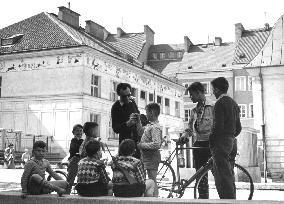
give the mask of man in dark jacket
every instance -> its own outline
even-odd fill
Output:
[[[240,134],[242,128],[241,127],[239,112],[239,108],[236,102],[232,98],[227,95],[227,92],[229,85],[228,81],[223,77],[218,77],[211,82],[213,89],[213,93],[217,100],[214,107],[213,116],[213,128],[212,133],[209,138],[209,143],[210,149],[213,159],[213,173],[215,180],[216,187],[220,198],[223,199],[236,199],[236,193],[234,175],[234,171],[233,171],[236,153],[237,153],[237,142],[235,137]]]
[[[137,106],[135,102],[131,97],[131,88],[130,84],[126,83],[120,83],[117,87],[117,93],[120,98],[120,99],[116,101],[113,105],[111,110],[112,124],[113,131],[118,134],[119,134],[119,144],[125,139],[130,139],[134,140],[137,145],[138,140],[139,140],[136,127],[136,120],[137,116],[134,114],[138,114],[140,113]],[[136,152],[134,156],[135,157],[140,159],[140,151],[139,151],[136,146]]]

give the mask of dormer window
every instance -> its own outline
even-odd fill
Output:
[[[23,34],[17,34],[12,36],[11,36],[7,38],[1,38],[1,46],[10,46],[16,44],[23,36]]]
[[[241,53],[239,56],[239,60],[240,59],[246,58],[246,57],[245,53]]]

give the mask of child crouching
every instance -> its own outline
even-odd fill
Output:
[[[102,155],[100,150],[101,146],[100,142],[95,140],[91,140],[86,144],[85,149],[87,157],[81,159],[78,165],[77,184],[75,188],[79,195],[91,197],[100,196],[112,195],[112,186],[109,182],[109,178],[105,169],[104,162],[100,160]]]
[[[50,164],[48,160],[44,159],[45,154],[46,150],[46,144],[42,141],[36,141],[33,146],[32,152],[34,156],[30,160],[26,162],[21,180],[22,193],[21,197],[25,199],[28,194],[35,195],[44,194],[48,194],[54,191],[60,196],[65,193],[68,183],[64,180],[56,173],[52,169]],[[47,172],[57,181],[49,181],[45,180],[45,172]]]
[[[142,163],[141,161],[132,156],[135,152],[135,144],[133,140],[129,139],[124,139],[119,147],[119,155],[113,158],[113,160],[110,164],[113,171],[113,176],[112,180],[113,184],[113,192],[116,197],[138,197],[143,196],[152,197],[154,190],[154,181],[150,179],[148,180],[145,179],[145,175]],[[131,184],[129,176],[130,177],[132,182]]]

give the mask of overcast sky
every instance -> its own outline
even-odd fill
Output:
[[[262,28],[266,22],[273,26],[276,22],[284,13],[284,0],[44,0],[0,0],[0,6],[1,10],[0,15],[0,29],[42,12],[48,12],[57,14],[59,5],[68,7],[68,2],[71,2],[71,9],[80,14],[80,22],[82,27],[85,27],[85,20],[91,20],[103,26],[112,33],[116,33],[116,27],[122,27],[125,32],[143,32],[143,25],[148,24],[155,32],[155,44],[168,43],[172,44],[179,43],[183,43],[183,36],[187,35],[194,44],[203,43],[207,43],[209,35],[209,42],[213,41],[215,36],[222,37],[223,42],[231,42],[235,40],[234,31],[234,24],[239,22],[243,24],[246,29]]]

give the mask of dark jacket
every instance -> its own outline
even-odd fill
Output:
[[[223,138],[230,137],[235,137],[239,135],[242,129],[240,121],[240,117],[239,115],[240,111],[238,106],[236,102],[233,99],[226,95],[220,97],[215,104],[213,114],[214,119],[213,120],[214,124],[213,125],[213,129],[209,139],[211,144],[215,143],[214,142]]]
[[[121,105],[119,100],[117,100],[113,105],[111,110],[112,124],[113,131],[118,134],[119,134],[119,143],[121,143],[123,139],[132,139],[136,142],[138,141],[138,137],[137,130],[136,126],[128,127],[127,128],[126,123],[129,119],[131,114],[134,113],[140,113],[136,104],[134,100],[132,100],[127,104],[125,104]]]
[[[79,139],[79,140],[76,138],[72,138],[71,143],[70,141],[70,146],[69,151],[70,155],[68,159],[69,160],[78,153],[79,153],[79,149],[81,145],[84,140],[83,139]]]

